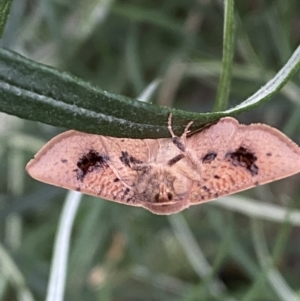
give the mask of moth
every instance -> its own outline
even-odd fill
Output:
[[[295,174],[300,171],[300,148],[286,136],[275,128],[262,124],[241,125],[234,118],[226,117],[196,133],[190,133],[189,128],[192,122],[187,125],[181,137],[176,136],[173,132],[171,125],[172,114],[168,120],[168,127],[171,138],[149,139],[134,139],[116,138],[98,135],[88,134],[72,130],[58,135],[45,145],[28,164],[26,168],[28,173],[34,178],[43,182],[117,202],[130,205],[143,207],[156,214],[171,214],[179,212],[190,206],[202,203]]]

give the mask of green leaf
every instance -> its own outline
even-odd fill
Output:
[[[3,34],[4,28],[9,14],[12,1],[13,0],[1,0],[0,3],[0,38]]]
[[[170,137],[167,127],[168,114],[173,113],[173,128],[176,134],[180,135],[189,121],[194,120],[191,130],[195,130],[222,117],[232,115],[249,110],[267,100],[279,90],[300,67],[300,46],[287,63],[271,81],[244,102],[233,108],[222,112],[208,113],[195,113],[172,109],[142,102],[123,96],[104,91],[81,80],[71,75],[32,61],[5,49],[0,48],[0,111],[23,118],[41,122],[56,126],[98,134],[120,137],[145,138]]]
[[[181,111],[149,104],[104,91],[68,74],[34,62],[27,59],[8,50],[0,49],[0,111],[23,118],[38,121],[52,125],[98,134],[123,137],[150,137],[170,137],[167,127],[167,117],[173,111],[174,129],[180,135],[189,121],[196,120],[193,129],[198,128],[209,122],[217,120],[221,115],[215,114],[199,114]]]
[[[224,29],[223,50],[222,71],[218,88],[217,93],[214,111],[218,111],[226,109],[227,105],[230,88],[233,62],[234,48],[234,0],[229,0],[225,1],[224,24]]]
[[[268,100],[278,92],[287,82],[300,68],[300,47],[299,45],[288,61],[284,66],[275,76],[256,92],[242,103],[230,109],[223,111],[226,114],[236,114],[244,112],[252,109]]]

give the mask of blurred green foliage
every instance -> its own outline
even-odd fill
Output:
[[[156,216],[142,209],[125,206],[85,196],[79,208],[71,243],[65,300],[116,300],[120,301],[135,300],[252,300],[256,301],[295,300],[300,297],[299,190],[299,175],[294,177],[248,191],[239,196],[241,203],[244,196],[251,197],[253,206],[270,203],[285,208],[295,217],[292,223],[269,221],[272,207],[255,218],[247,210],[242,214],[222,207],[216,202],[195,206],[181,214],[170,217]],[[2,46],[15,51],[32,60],[69,72],[110,92],[137,98],[152,81],[158,78],[162,81],[152,99],[154,103],[195,112],[210,112],[213,108],[222,65],[223,21],[223,1],[137,0],[127,1],[113,0],[14,0],[2,40]],[[34,300],[45,300],[55,233],[66,192],[34,181],[25,174],[24,166],[42,144],[60,131],[56,128],[0,114],[0,258],[6,265],[0,264],[0,301],[24,300],[21,296],[33,296]],[[232,85],[229,106],[236,105],[260,88],[289,58],[300,41],[299,20],[300,2],[296,0],[258,1],[236,1],[236,30]],[[267,104],[238,117],[241,122],[265,122],[282,130],[299,143],[300,111],[298,76],[285,89]]]

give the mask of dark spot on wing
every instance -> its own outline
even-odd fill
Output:
[[[81,191],[81,188],[79,187],[78,186],[75,190],[79,192]]]
[[[216,179],[220,179],[220,176],[216,175],[214,175],[215,180]]]
[[[127,187],[124,192],[124,196],[128,194],[130,191],[129,187],[128,189]]]
[[[77,173],[77,179],[81,181],[83,181],[83,180],[87,173],[89,173],[97,169],[101,169],[108,166],[107,163],[109,161],[109,157],[106,155],[100,155],[99,153],[94,150],[90,150],[87,154],[84,155],[78,160],[77,165],[78,169],[76,169]]]
[[[182,151],[185,152],[185,147],[180,140],[180,138],[176,136],[172,138],[173,143]]]
[[[207,186],[202,186],[203,190],[207,192],[209,192],[209,190]]]
[[[202,158],[202,162],[205,163],[210,163],[216,158],[217,154],[217,153],[214,152],[210,152],[208,153]]]
[[[272,156],[272,153],[268,152],[267,154],[266,152],[266,156]]]
[[[180,154],[176,156],[168,161],[168,165],[171,166],[175,164],[186,156],[182,155],[184,154]]]
[[[61,159],[62,164],[63,163],[67,163],[69,161],[66,159]]]
[[[131,168],[133,167],[133,165],[140,164],[144,163],[141,160],[137,159],[134,157],[130,155],[129,155],[127,151],[122,151],[121,153],[120,160],[123,164]]]
[[[116,178],[112,181],[117,182],[121,180],[118,178]]]
[[[256,158],[255,154],[243,147],[239,147],[236,151],[232,152],[228,152],[225,157],[230,159],[232,164],[235,166],[240,166],[247,169],[251,174],[253,176],[258,174],[259,169],[257,165],[255,163],[257,160],[257,156]]]
[[[125,165],[129,167],[130,167],[130,157],[128,153],[129,152],[123,152],[122,150],[121,154],[120,161]]]

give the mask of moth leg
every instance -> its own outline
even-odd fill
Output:
[[[172,140],[175,146],[176,146],[183,152],[185,152],[185,147],[187,134],[190,132],[189,129],[190,126],[192,125],[193,121],[189,122],[180,138],[173,133],[171,122],[172,124],[172,113],[170,113],[168,119],[168,129],[172,137]]]
[[[195,172],[192,178],[195,180],[200,180],[200,176],[202,168],[200,162],[193,152],[189,151],[191,150],[186,150],[185,144],[186,145],[187,134],[190,132],[189,129],[193,122],[193,121],[189,122],[185,128],[183,134],[179,137],[175,135],[172,129],[171,123],[172,119],[172,114],[171,112],[168,118],[168,129],[172,137],[172,140],[175,146],[177,146],[185,155],[185,157],[189,159],[189,163]],[[179,167],[179,169],[182,169],[182,173],[185,174],[186,172],[184,167]],[[191,177],[191,174],[186,176]]]
[[[151,168],[152,167],[148,164],[135,164],[129,167],[132,168],[130,169],[137,171],[137,172],[141,172],[145,173],[149,171]]]

